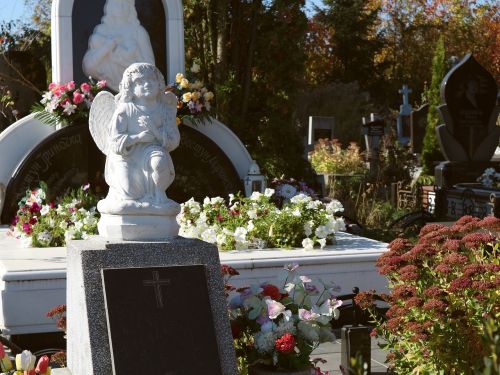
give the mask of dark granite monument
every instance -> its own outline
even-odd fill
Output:
[[[414,153],[421,154],[423,145],[423,140],[425,135],[425,131],[427,124],[427,117],[429,109],[429,104],[425,104],[413,111],[412,111],[410,116],[411,130],[411,136],[410,141],[411,151]]]
[[[25,194],[27,190],[37,187],[40,181],[46,182],[50,189],[49,194],[52,199],[65,193],[72,188],[77,188],[87,183],[91,184],[93,191],[100,195],[105,195],[108,188],[103,178],[104,174],[105,156],[100,152],[92,139],[87,124],[79,124],[63,128],[49,136],[27,155],[15,172],[7,187],[5,203],[1,217],[1,223],[9,224],[17,212],[18,202]],[[185,126],[180,126],[181,140],[180,146],[171,154],[175,166],[176,178],[167,191],[169,197],[178,202],[184,202],[193,197],[199,201],[208,196],[219,196],[226,197],[231,193],[243,192],[243,185],[233,164],[223,150],[210,139],[196,130]]]
[[[334,139],[335,117],[317,116],[310,116],[309,119],[308,134],[306,152],[312,151],[316,142],[320,139]]]
[[[110,347],[114,374],[125,374],[136,373],[194,375],[203,373],[210,374],[221,374],[221,367],[207,285],[206,266],[200,265],[142,268],[102,269]],[[153,360],[139,361],[138,358],[161,358],[161,360]]]
[[[237,375],[236,362],[228,316],[218,252],[216,246],[197,240],[178,237],[166,242],[131,242],[111,243],[97,236],[85,241],[71,241],[68,246],[67,275],[68,367],[73,375],[110,375],[148,374],[193,375],[203,374],[218,375]]]
[[[438,107],[445,124],[437,126],[436,130],[441,149],[447,160],[439,164],[435,169],[436,185],[436,212],[438,216],[453,219],[469,214],[477,216],[483,216],[489,214],[497,215],[499,206],[497,202],[498,190],[485,187],[477,182],[478,177],[488,168],[500,169],[500,163],[491,161],[500,139],[500,128],[496,124],[500,108],[497,104],[497,87],[494,77],[487,71],[469,54],[459,63],[450,70],[441,83],[441,99],[444,104]]]

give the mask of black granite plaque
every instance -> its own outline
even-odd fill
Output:
[[[1,222],[7,224],[11,222],[17,212],[19,200],[25,196],[26,190],[38,187],[41,180],[49,186],[49,200],[66,193],[70,188],[77,188],[89,182],[95,191],[103,193],[107,190],[103,177],[103,173],[105,161],[105,156],[99,151],[91,137],[87,124],[83,123],[66,127],[52,134],[36,146],[25,158],[15,171],[7,187],[5,203],[2,213]]]
[[[104,13],[104,5],[107,0],[74,0],[72,15],[73,41],[73,77],[75,81],[79,83],[88,80],[83,71],[82,64],[83,58],[88,48],[88,41],[95,27],[99,24]],[[155,64],[167,79],[167,72],[166,31],[165,11],[161,0],[136,0],[135,3],[139,21],[148,33],[150,38],[155,57]]]
[[[487,71],[469,53],[461,62],[451,69],[443,80],[441,86],[441,100],[446,103],[448,112],[451,119],[452,124],[446,124],[450,132],[466,151],[471,159],[481,143],[488,135],[490,118],[496,104],[497,96],[497,86],[494,77]]]
[[[108,327],[114,375],[143,374],[168,375],[195,375],[204,374],[217,375],[221,374],[220,360],[208,292],[205,265],[191,265],[147,268],[107,269],[102,270]]]
[[[429,105],[425,104],[416,110],[412,111],[411,116],[411,138],[410,143],[412,152],[417,153],[422,153],[423,141],[427,124],[427,117],[429,109]]]
[[[192,197],[199,201],[207,196],[212,197],[219,196],[226,197],[231,193],[235,194],[244,191],[242,183],[236,170],[231,161],[221,148],[210,139],[198,131],[182,125],[179,129],[181,134],[181,139],[180,146],[171,153],[175,169],[176,175],[174,182],[167,190],[168,197],[178,202],[184,202],[188,200]]]

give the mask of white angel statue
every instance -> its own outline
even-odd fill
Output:
[[[175,178],[174,167],[169,153],[179,145],[180,137],[176,122],[177,98],[173,93],[165,93],[165,82],[162,74],[154,65],[147,63],[134,63],[126,69],[121,80],[119,93],[114,97],[110,92],[101,92],[95,98],[90,111],[89,125],[92,136],[102,152],[107,155],[105,169],[105,179],[110,188],[106,198],[98,202],[98,208],[101,214],[116,215],[176,215],[179,210],[179,204],[167,198],[165,191]]]

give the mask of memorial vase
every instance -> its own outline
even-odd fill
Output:
[[[253,366],[249,367],[249,375],[310,375],[314,372],[312,372],[312,368],[308,368],[300,370],[280,370],[274,369],[267,367],[256,365],[257,366]]]

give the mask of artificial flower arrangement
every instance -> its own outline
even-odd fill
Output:
[[[229,313],[232,331],[241,369],[244,373],[247,366],[251,368],[256,366],[279,371],[308,370],[315,374],[325,374],[313,365],[322,359],[311,361],[310,354],[322,343],[335,341],[335,336],[332,331],[331,320],[339,318],[341,302],[333,295],[340,290],[334,283],[320,280],[322,287],[318,288],[309,277],[300,275],[298,264],[290,264],[285,266],[279,278],[279,284],[263,283],[249,287],[236,289],[229,284],[229,279],[239,273],[229,266],[223,266],[222,271],[224,275],[226,290],[229,295]]]
[[[51,375],[51,367],[49,366],[50,360],[47,355],[42,356],[36,363],[36,357],[29,350],[25,350],[15,356],[15,370],[12,362],[4,350],[3,346],[0,344],[1,368],[2,374],[15,375]]]
[[[51,247],[64,246],[68,240],[77,239],[86,239],[93,234],[97,234],[97,224],[99,215],[96,209],[97,198],[91,192],[88,184],[58,199],[54,202],[47,199],[47,186],[42,182],[39,188],[27,191],[25,196],[19,203],[19,209],[12,223],[10,234],[21,240],[24,247]]]
[[[272,179],[270,183],[270,187],[274,189],[275,193],[272,198],[275,203],[280,207],[285,203],[290,201],[290,199],[299,194],[304,194],[315,198],[317,197],[315,191],[309,187],[306,183],[302,181],[298,181],[293,178],[286,178],[283,176],[281,177]]]
[[[417,245],[401,237],[390,243],[389,250],[377,260],[378,271],[389,279],[390,295],[380,295],[391,305],[386,314],[387,321],[376,314],[374,292],[360,292],[355,299],[357,304],[370,312],[377,326],[373,333],[384,338],[386,342],[385,349],[389,351],[387,358],[389,363],[398,374],[420,373],[424,374],[493,374],[500,370],[498,363],[500,332],[500,260],[499,255],[500,219],[493,217],[480,219],[465,215],[449,227],[438,224],[429,224],[422,228]],[[496,370],[483,371],[485,366],[494,366],[496,362]],[[488,329],[490,338],[488,342]]]
[[[500,186],[500,173],[496,172],[495,168],[487,168],[480,177],[478,177],[477,181],[483,185],[489,188],[499,188]]]
[[[33,106],[31,111],[35,113],[35,118],[46,124],[54,126],[58,124],[65,126],[79,121],[88,119],[91,104],[96,95],[106,87],[106,81],[102,81],[94,82],[91,78],[89,82],[85,82],[77,86],[74,81],[62,84],[58,84],[53,82],[49,84],[48,91],[44,91],[41,101]]]
[[[184,123],[184,121],[188,120],[192,123],[197,124],[201,122],[201,120],[209,117],[211,108],[211,102],[214,98],[214,94],[206,88],[201,80],[194,80],[194,82],[190,82],[182,73],[178,73],[173,84],[167,86],[166,90],[174,93],[178,97],[177,116],[176,120],[178,125]],[[191,68],[191,73],[196,74],[200,72],[200,66],[195,62]]]
[[[228,203],[221,197],[210,198],[206,197],[203,203],[196,202],[193,198],[181,205],[181,211],[177,218],[180,228],[179,235],[190,238],[198,238],[210,243],[216,244],[220,250],[230,250],[302,247],[306,249],[312,249],[316,244],[323,248],[333,241],[336,231],[345,230],[345,224],[343,218],[334,216],[338,212],[344,211],[340,201],[333,200],[327,204],[304,194],[299,194],[293,197],[280,209],[272,201],[275,190],[267,188],[264,193],[254,192],[249,198],[230,195]]]

